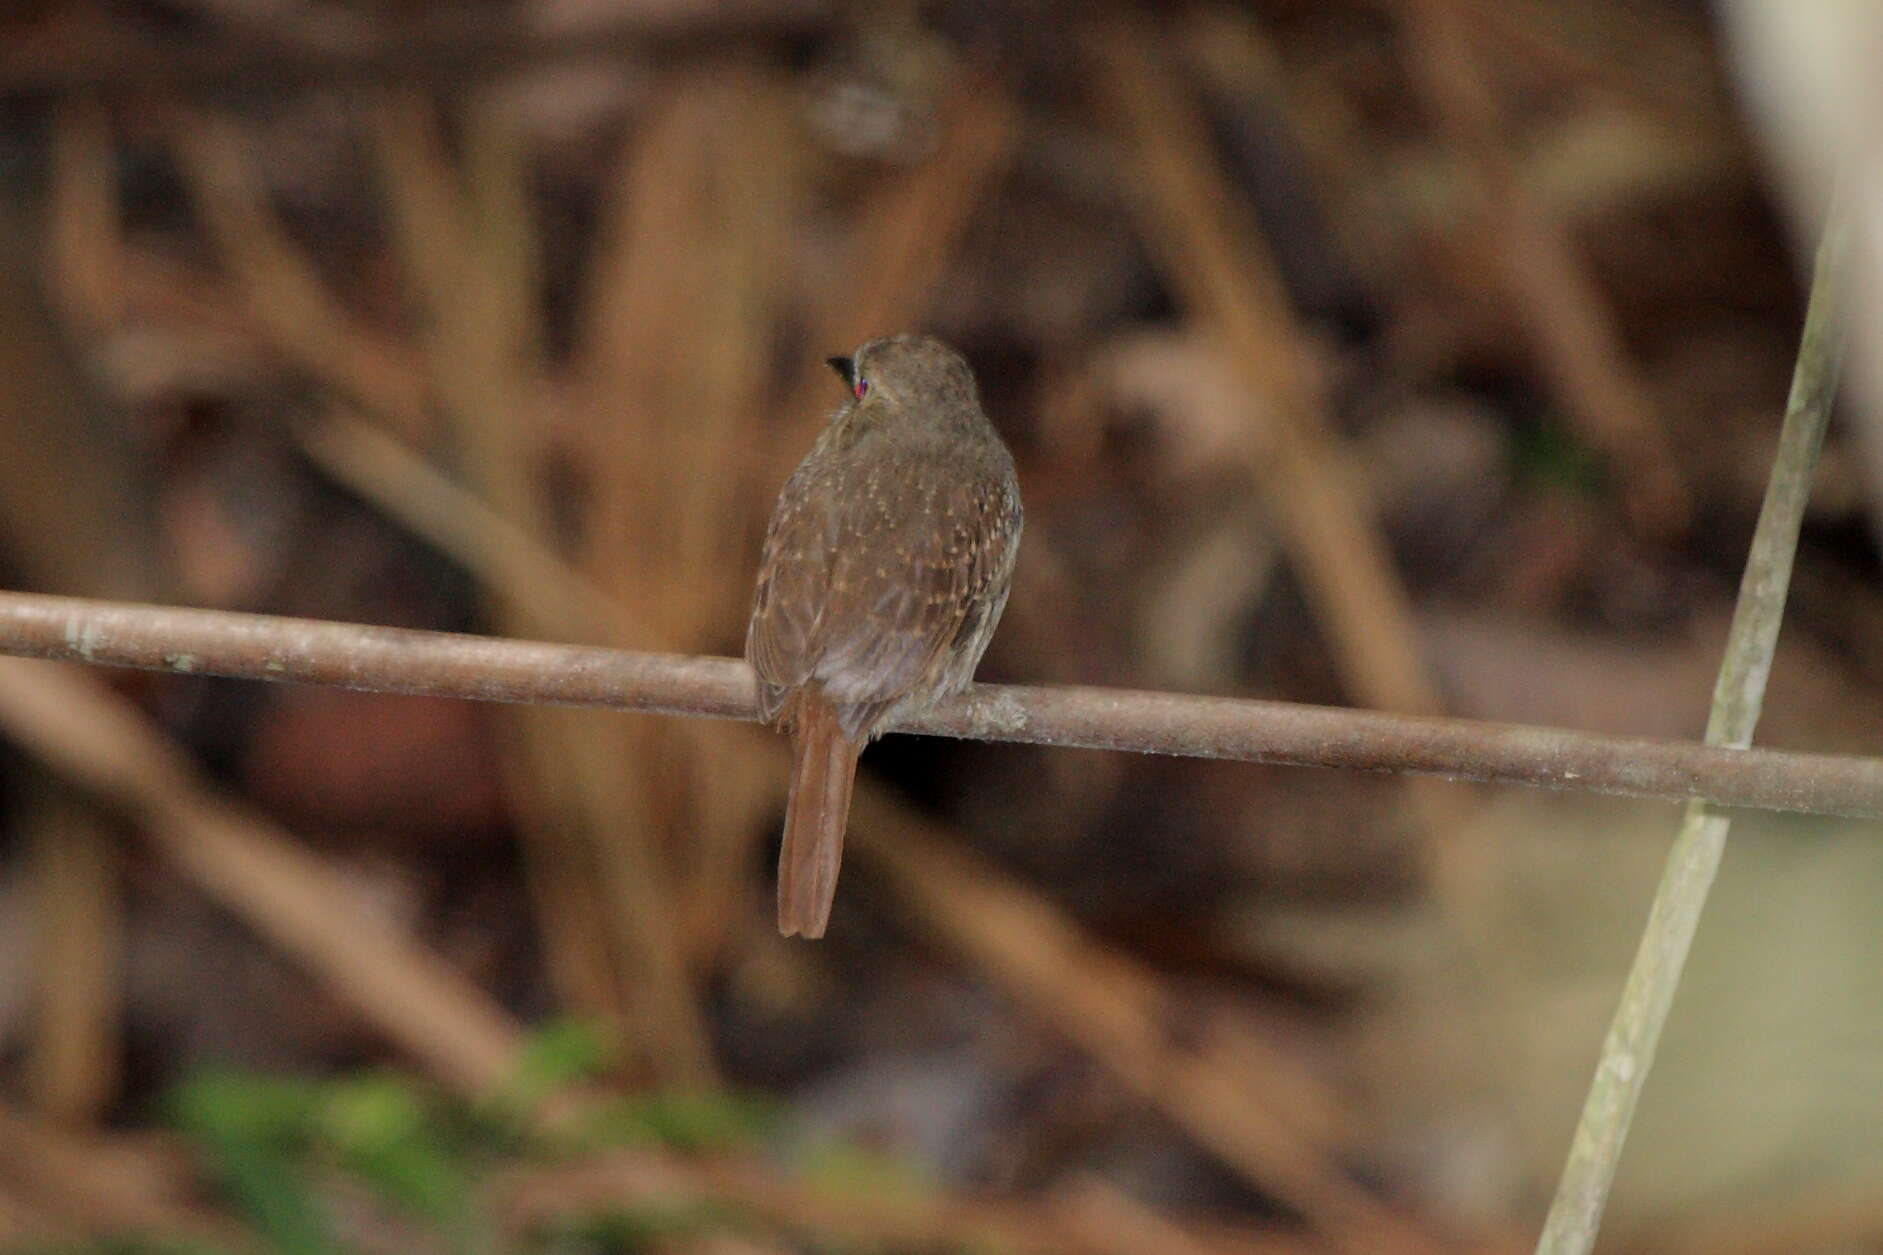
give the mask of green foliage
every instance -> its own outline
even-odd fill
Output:
[[[774,1103],[726,1093],[658,1094],[585,1101],[579,1121],[550,1138],[535,1130],[526,1116],[556,1094],[594,1079],[611,1063],[607,1038],[588,1025],[562,1020],[539,1030],[527,1044],[517,1076],[493,1100],[469,1107],[402,1075],[378,1072],[318,1080],[214,1072],[198,1075],[177,1088],[166,1103],[172,1121],[199,1146],[227,1199],[260,1236],[267,1250],[290,1255],[351,1255],[331,1208],[332,1185],[347,1182],[423,1243],[423,1249],[458,1255],[491,1255],[499,1249],[493,1228],[479,1211],[482,1182],[501,1161],[639,1146],[700,1152],[755,1148],[777,1125]],[[535,1235],[519,1248],[530,1255],[596,1252],[626,1255],[682,1233],[725,1226],[737,1217],[704,1202],[680,1200],[669,1206],[631,1208],[603,1217],[576,1217]],[[185,1247],[91,1247],[81,1255],[186,1255]]]
[[[470,1253],[482,1249],[474,1222],[474,1148],[454,1140],[443,1114],[408,1082],[390,1076],[378,1075],[333,1082],[318,1112],[319,1142],[329,1147],[338,1163],[373,1187],[379,1195],[409,1215],[425,1221],[446,1238],[450,1251]]]
[[[879,1199],[893,1198],[916,1199],[925,1195],[933,1185],[911,1162],[848,1142],[829,1142],[819,1144],[802,1156],[798,1167],[807,1179],[834,1194],[852,1194]]]
[[[213,1163],[222,1186],[272,1248],[288,1255],[330,1255],[337,1250],[327,1215],[315,1199],[297,1163],[309,1149],[310,1122],[319,1104],[318,1087],[298,1080],[216,1073],[200,1076],[181,1086],[170,1101],[175,1122],[204,1146]]]
[[[777,1126],[777,1105],[761,1097],[718,1092],[643,1095],[601,1105],[584,1127],[596,1146],[662,1145],[691,1152],[720,1151],[752,1147]]]
[[[1512,463],[1519,481],[1531,487],[1558,491],[1575,497],[1594,498],[1604,495],[1608,486],[1600,459],[1565,426],[1555,421],[1539,420],[1519,426],[1513,437]]]
[[[614,1061],[612,1043],[598,1026],[578,1018],[555,1019],[537,1029],[526,1042],[518,1071],[497,1101],[503,1106],[528,1109],[554,1093],[601,1075]]]
[[[736,1211],[707,1202],[681,1201],[669,1206],[642,1206],[602,1216],[579,1217],[552,1227],[539,1235],[532,1255],[627,1255],[664,1243],[669,1244],[693,1234],[739,1227],[743,1220]]]

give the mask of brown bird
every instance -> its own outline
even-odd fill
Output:
[[[1023,518],[1013,460],[982,410],[973,374],[961,354],[933,337],[903,335],[867,342],[850,357],[828,359],[852,392],[784,486],[769,522],[745,652],[757,674],[762,715],[792,735],[794,753],[778,876],[778,928],[786,936],[822,937],[831,911],[858,753],[876,734],[968,685],[1007,601]]]

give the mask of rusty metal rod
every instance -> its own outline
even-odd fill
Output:
[[[1253,700],[1086,687],[975,685],[966,694],[896,731],[987,740],[1399,773],[1682,800],[1700,798],[1731,806],[1883,819],[1883,759],[1722,747],[1549,728]],[[315,684],[360,690],[755,720],[753,674],[742,660],[639,652],[268,616],[0,592],[0,654],[194,674]]]

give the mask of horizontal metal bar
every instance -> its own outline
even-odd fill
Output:
[[[1281,702],[1087,687],[974,685],[969,691],[895,731],[989,740],[1398,773],[1682,800],[1699,797],[1728,806],[1883,818],[1883,758],[1717,748],[1701,744],[1449,718],[1419,717]],[[747,664],[735,659],[618,650],[267,616],[0,592],[0,654],[185,673],[324,685],[360,690],[755,720],[754,680]]]

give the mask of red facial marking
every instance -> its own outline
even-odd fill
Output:
[[[853,385],[853,392],[855,397],[860,400],[864,397],[868,390],[869,386],[867,380],[858,377]]]

